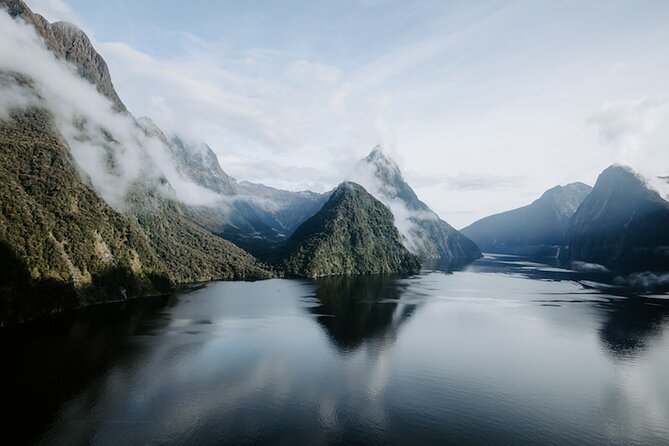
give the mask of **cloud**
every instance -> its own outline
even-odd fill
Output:
[[[661,120],[666,118],[669,104],[666,98],[643,98],[605,103],[586,120],[587,124],[595,126],[598,132],[599,138],[602,143],[614,146],[617,150],[617,160],[622,163],[636,166],[645,154],[644,145],[648,136],[657,126]]]
[[[308,166],[292,166],[269,160],[247,160],[241,161],[233,156],[221,156],[219,158],[222,165],[238,173],[241,179],[253,177],[256,182],[273,185],[273,187],[303,190],[309,190],[317,192],[325,192],[328,184],[336,184],[343,179],[338,173]]]
[[[299,130],[314,125],[315,117],[336,113],[330,105],[331,92],[339,81],[340,73],[339,68],[271,52],[245,52],[243,62],[227,61],[235,67],[229,68],[217,64],[213,54],[197,54],[177,59],[159,59],[120,42],[99,44],[111,67],[124,66],[114,78],[121,90],[127,89],[129,98],[141,98],[135,104],[142,114],[152,116],[161,127],[196,136],[217,134],[222,139],[233,140],[281,151],[302,143],[308,133]],[[207,120],[193,119],[193,116],[207,116]],[[142,95],[136,94],[139,87],[145,89]],[[148,104],[144,102],[145,97],[151,100]]]
[[[78,24],[82,23],[81,17],[63,0],[25,0],[28,5],[33,11],[38,13],[51,22],[60,21],[66,21],[74,24]]]
[[[603,265],[595,263],[591,263],[580,261],[575,261],[571,263],[571,269],[575,271],[587,273],[605,274],[609,272],[608,268]]]
[[[587,123],[597,128],[600,142],[606,146],[613,147],[616,152],[615,157],[616,162],[630,166],[643,176],[648,186],[658,191],[662,197],[667,197],[669,193],[669,185],[659,177],[669,172],[669,157],[667,147],[669,135],[667,131],[669,124],[669,100],[664,97],[646,97],[629,100],[625,100],[607,103],[603,105],[587,119]]]
[[[453,176],[443,175],[431,175],[407,174],[407,176],[412,178],[411,184],[417,187],[430,187],[439,186],[446,190],[474,191],[487,190],[506,190],[524,185],[525,179],[520,176],[486,175],[461,172]]]
[[[9,120],[13,111],[24,109],[38,105],[40,101],[33,91],[26,87],[17,84],[15,76],[4,73],[0,73],[0,92],[3,92],[0,96],[0,120]]]
[[[651,272],[639,272],[641,273],[636,273],[626,276],[618,276],[614,279],[614,283],[618,285],[646,291],[660,291],[669,289],[669,273],[660,274]]]
[[[110,101],[98,93],[94,86],[81,78],[74,67],[59,59],[45,47],[32,26],[13,20],[3,11],[0,15],[0,71],[20,74],[30,80],[30,88],[20,88],[7,82],[1,82],[0,116],[7,116],[12,109],[40,104],[52,113],[57,127],[67,142],[78,165],[91,180],[95,188],[107,202],[116,207],[122,207],[126,193],[135,184],[149,184],[168,195],[184,202],[194,204],[213,203],[221,197],[188,181],[179,174],[170,156],[168,147],[159,140],[146,134],[129,115],[116,113]],[[163,179],[167,179],[171,187],[165,185]]]

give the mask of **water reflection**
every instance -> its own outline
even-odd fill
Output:
[[[365,343],[382,346],[394,342],[401,324],[410,318],[418,307],[417,303],[403,301],[402,296],[408,288],[408,282],[393,277],[375,276],[358,277],[337,276],[320,279],[315,282],[316,287],[315,296],[322,306],[308,309],[315,315],[318,322],[326,332],[332,344],[342,353],[352,352]]]
[[[528,258],[510,255],[494,254],[486,254],[483,258],[472,264],[466,270],[479,273],[499,273],[523,277],[529,279],[547,281],[576,281],[584,277],[578,273],[564,268],[560,266],[558,260],[553,258]]]
[[[379,277],[335,277],[314,281],[278,280],[215,283],[174,300],[144,300],[92,309],[16,331],[0,331],[0,344],[6,361],[0,369],[5,387],[2,401],[13,410],[4,420],[6,436],[51,444],[492,444],[587,444],[594,445],[665,444],[669,438],[669,355],[669,307],[661,300],[631,295],[625,300],[606,291],[582,286],[573,272],[517,258],[481,260],[464,271],[451,274],[432,272],[409,278]]]
[[[663,333],[669,314],[669,304],[666,300],[635,296],[612,299],[603,308],[606,313],[599,335],[602,345],[616,357],[621,358],[630,358],[644,351]]]
[[[11,408],[10,422],[4,424],[4,434],[9,438],[23,438],[27,445],[36,440],[41,432],[39,427],[47,424],[65,400],[105,374],[116,363],[128,361],[141,357],[143,351],[138,344],[131,342],[130,336],[144,334],[168,323],[167,319],[147,318],[162,308],[175,304],[173,297],[157,297],[130,301],[119,304],[103,305],[61,315],[56,318],[30,323],[0,331],[0,350],[6,360],[0,368],[0,380],[3,386],[3,399]]]

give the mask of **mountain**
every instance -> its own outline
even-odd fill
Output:
[[[13,113],[11,120],[0,120],[0,265],[0,325],[37,317],[57,311],[97,302],[169,291],[172,282],[163,263],[152,248],[148,238],[139,226],[104,202],[91,187],[83,182],[62,137],[55,131],[51,115],[42,108]],[[8,81],[5,74],[0,76],[1,82]]]
[[[332,275],[370,274],[397,274],[416,273],[420,268],[420,261],[401,244],[400,235],[394,225],[393,215],[384,204],[374,198],[360,185],[345,181],[338,186],[324,206],[314,215],[303,223],[290,238],[284,248],[283,270],[289,275],[313,278]]]
[[[44,17],[31,11],[29,7],[21,0],[0,0],[0,8],[4,8],[12,18],[20,18],[28,24],[32,24],[46,46],[57,56],[74,65],[77,69],[80,76],[95,85],[99,92],[112,101],[116,110],[120,112],[128,111],[114,89],[109,71],[106,63],[102,57],[94,48],[86,34],[74,25],[64,22],[49,23]]]
[[[464,228],[460,231],[472,240],[485,252],[525,255],[536,255],[555,256],[558,248],[566,244],[566,235],[571,217],[593,188],[582,183],[572,183],[564,186],[557,186],[548,190],[539,198],[530,204],[520,208],[483,218]]]
[[[371,151],[369,155],[358,163],[353,178],[365,187],[373,195],[389,207],[395,216],[397,226],[401,233],[406,247],[424,262],[436,262],[443,266],[454,266],[467,263],[482,256],[476,244],[444,221],[422,201],[404,179],[398,165],[377,146]]]
[[[151,153],[163,143],[158,137],[148,136],[125,108],[113,88],[107,66],[82,32],[72,25],[63,23],[50,24],[18,0],[0,0],[0,13],[6,38],[15,38],[25,46],[22,51],[33,58],[21,73],[11,68],[12,61],[0,60],[0,97],[11,99],[0,113],[0,261],[0,325],[94,303],[167,292],[180,283],[217,279],[269,277],[273,275],[248,253],[190,221],[175,198],[174,190]],[[47,48],[60,62],[30,39],[24,26],[14,23],[4,15],[5,11],[33,25]],[[58,88],[57,82],[48,84],[51,73],[70,86],[93,84],[97,93],[88,87],[72,92]],[[102,106],[91,110],[83,108],[89,99]],[[63,68],[62,61],[67,61],[76,68],[75,72]],[[123,171],[130,165],[134,171],[134,177]],[[93,94],[78,102],[77,94],[89,95]],[[30,70],[32,66],[42,68],[41,73]]]
[[[127,211],[144,231],[157,255],[162,260],[169,275],[176,283],[186,283],[216,280],[247,279],[269,278],[273,275],[251,255],[231,242],[215,235],[188,219],[179,203],[159,198],[153,206],[147,207],[145,198],[140,195],[140,201]]]
[[[239,185],[242,190],[256,200],[266,203],[265,208],[272,216],[278,225],[272,226],[286,235],[290,235],[309,217],[319,210],[329,198],[332,191],[323,193],[317,193],[310,191],[289,191],[278,189],[261,184],[244,181],[240,181]]]
[[[268,249],[284,243],[297,227],[316,212],[328,199],[330,193],[320,194],[308,191],[295,192],[277,189],[263,185],[244,181],[239,182],[223,171],[213,150],[206,144],[191,144],[176,135],[170,139],[169,146],[178,170],[186,177],[199,185],[223,196],[224,200],[217,204],[184,207],[184,211],[190,219],[212,232],[256,254],[262,254]],[[143,120],[143,125],[149,129],[150,124]],[[154,129],[155,134],[160,131]]]
[[[615,165],[608,168],[601,173],[592,191],[577,210],[571,220],[568,232],[568,251],[565,255],[569,260],[600,264],[612,269],[627,271],[669,271],[669,203],[654,190],[649,188],[641,177],[628,167]]]
[[[226,195],[234,195],[240,193],[240,189],[235,179],[226,174],[219,164],[217,156],[207,144],[195,145],[189,144],[179,137],[174,136],[167,141],[177,164],[177,168],[187,177],[193,179],[195,183],[214,191]],[[145,120],[149,118],[142,118]]]

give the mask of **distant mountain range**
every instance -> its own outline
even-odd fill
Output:
[[[550,189],[530,205],[514,210],[484,218],[463,229],[462,232],[476,242],[485,252],[544,257],[549,256],[555,257],[562,264],[586,271],[621,273],[646,272],[669,272],[669,202],[638,174],[628,167],[614,165],[602,171],[593,189],[579,182]]]
[[[330,193],[320,194],[309,191],[296,192],[281,190],[260,184],[243,181],[239,182],[223,171],[213,150],[205,144],[199,146],[187,143],[176,135],[171,139],[169,146],[178,169],[186,177],[198,184],[227,198],[217,205],[187,206],[185,211],[191,219],[210,231],[256,254],[262,254],[268,249],[284,243],[297,227],[318,210],[328,198]]]
[[[220,279],[264,278],[285,273],[309,277],[333,274],[415,273],[421,264],[405,245],[425,259],[444,258],[449,264],[470,261],[481,255],[475,245],[437,217],[405,183],[395,164],[378,150],[362,162],[372,165],[390,189],[378,195],[387,208],[360,186],[348,182],[327,193],[285,191],[232,178],[222,169],[213,150],[205,144],[194,144],[181,137],[166,134],[149,118],[134,119],[116,92],[106,63],[82,31],[66,22],[50,23],[19,0],[0,0],[0,5],[15,21],[0,17],[30,63],[16,69],[4,63],[0,67],[0,94],[19,100],[0,123],[0,198],[0,262],[5,266],[0,273],[0,325],[93,303],[167,292],[179,284]],[[397,232],[404,224],[395,199],[412,212],[409,232]],[[45,45],[37,45],[23,22],[31,26]],[[282,259],[271,268],[246,250],[264,259]],[[194,200],[189,200],[182,192],[186,183]]]
[[[476,260],[483,251],[528,254],[557,255],[565,261],[595,263],[624,271],[669,269],[669,203],[629,169],[613,166],[602,173],[593,190],[580,182],[551,189],[529,206],[483,219],[458,232],[421,201],[405,180],[398,166],[379,146],[358,163],[350,179],[328,193],[286,191],[235,179],[224,171],[210,146],[167,134],[148,118],[135,119],[116,93],[106,64],[83,32],[67,22],[49,23],[19,0],[0,0],[2,30],[11,29],[21,56],[33,58],[22,65],[0,60],[0,97],[7,98],[0,121],[0,281],[0,325],[94,303],[166,292],[181,284],[221,279],[252,279],[286,275],[308,277],[347,274],[411,274],[427,263],[448,269]],[[33,28],[44,44],[36,43]]]
[[[557,186],[547,191],[539,198],[529,205],[513,210],[490,216],[477,221],[460,231],[474,241],[484,252],[534,256],[556,256],[560,248],[566,244],[570,220],[578,208],[592,190],[591,186],[581,183],[574,183],[564,186]]]

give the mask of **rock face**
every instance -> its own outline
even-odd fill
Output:
[[[333,275],[372,274],[401,274],[416,273],[420,268],[420,261],[406,249],[401,242],[400,236],[393,222],[393,215],[383,204],[367,193],[363,187],[355,183],[345,182],[338,186],[322,209],[302,224],[289,239],[285,247],[283,265],[285,271],[289,275],[312,278]]]
[[[553,256],[557,254],[560,247],[566,245],[566,237],[570,219],[593,188],[582,183],[574,183],[564,186],[557,186],[547,191],[538,199],[524,207],[483,218],[460,231],[471,239],[485,252],[537,256]]]
[[[665,201],[656,191],[648,188],[642,178],[627,167],[614,165],[603,171],[591,192],[571,219],[568,235],[568,249],[566,256],[569,260],[600,264],[616,270],[631,271],[669,271],[669,202]]]
[[[173,150],[173,155],[178,167],[183,175],[191,179],[197,184],[216,192],[226,195],[234,195],[239,194],[240,190],[236,180],[225,173],[219,164],[217,156],[209,146],[204,144],[198,147],[188,144],[179,137],[173,137],[170,141],[170,146]]]
[[[296,192],[281,190],[259,184],[244,181],[239,182],[224,172],[211,148],[205,144],[199,145],[190,144],[178,137],[173,137],[169,143],[176,165],[182,174],[197,184],[225,196],[225,201],[218,205],[200,206],[184,206],[184,211],[188,217],[210,231],[256,254],[261,254],[268,249],[284,243],[297,227],[316,212],[328,199],[330,193],[320,194],[308,191]]]
[[[49,23],[44,17],[31,11],[22,0],[0,0],[0,8],[5,8],[12,18],[19,18],[34,26],[48,48],[59,57],[73,64],[77,69],[80,75],[96,86],[97,90],[112,101],[116,110],[122,112],[128,111],[114,89],[106,62],[94,48],[86,34],[74,25],[64,22]]]
[[[376,147],[368,156],[359,162],[354,179],[358,180],[367,190],[393,210],[405,244],[409,250],[425,262],[436,262],[446,266],[453,266],[470,262],[482,256],[476,244],[444,221],[422,201],[404,179],[400,170],[396,163],[382,152],[381,147]]]

